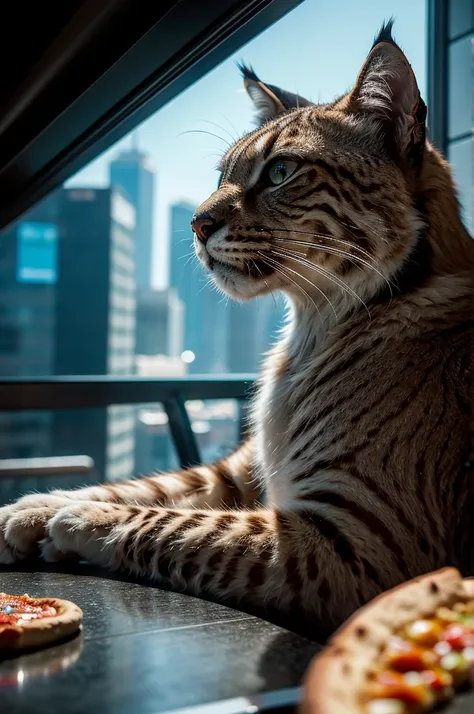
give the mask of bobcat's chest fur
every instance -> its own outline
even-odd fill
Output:
[[[254,409],[254,422],[257,446],[256,453],[256,459],[260,477],[264,483],[264,489],[268,502],[277,505],[282,505],[288,497],[288,489],[280,475],[276,475],[287,455],[289,447],[289,435],[288,428],[292,414],[290,403],[290,379],[287,373],[278,374],[278,367],[273,355],[267,360],[266,377],[259,390]]]
[[[293,428],[296,412],[301,408],[311,386],[311,380],[305,379],[305,373],[309,370],[317,369],[317,365],[324,362],[320,355],[325,345],[325,340],[317,334],[301,343],[299,341],[300,329],[294,329],[268,356],[263,369],[263,378],[254,404],[253,415],[253,423],[256,447],[256,464],[259,477],[262,482],[267,504],[281,508],[295,497],[292,475],[298,470],[299,460],[294,458]],[[313,443],[311,451],[311,458],[317,459],[319,448],[317,443]]]

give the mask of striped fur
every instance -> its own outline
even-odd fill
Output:
[[[473,429],[474,244],[462,224],[449,167],[425,137],[425,109],[408,62],[391,37],[389,26],[378,37],[352,91],[329,105],[317,106],[261,82],[252,70],[242,68],[246,85],[264,124],[237,142],[222,159],[220,188],[197,210],[213,226],[195,240],[197,253],[221,289],[239,300],[282,289],[290,302],[288,323],[280,340],[265,360],[251,417],[251,438],[230,456],[210,466],[73,491],[27,496],[0,510],[0,562],[7,563],[26,556],[39,540],[46,560],[76,555],[115,569],[163,578],[177,588],[301,619],[312,625],[333,627],[375,594],[415,575],[450,563],[472,572]],[[271,170],[284,160],[293,172],[280,183],[271,183]]]

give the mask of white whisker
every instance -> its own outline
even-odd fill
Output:
[[[208,124],[215,127],[220,130],[224,131],[230,139],[232,143],[236,143],[236,138],[224,127],[216,123],[209,120],[201,119],[197,120],[197,121]]]
[[[298,272],[288,266],[284,266],[268,256],[259,252],[260,257],[267,261],[271,260],[273,265],[279,267],[296,275],[301,279],[308,283],[312,288],[317,290],[325,299],[328,303],[333,311],[335,317],[337,320],[337,314],[328,296],[324,292],[323,290],[316,286],[309,280]],[[290,281],[297,285],[311,301],[317,309],[321,317],[321,314],[315,302],[303,288],[297,283],[293,280]],[[291,277],[287,275],[288,279]]]
[[[258,271],[260,275],[260,276],[264,283],[267,289],[271,295],[276,309],[277,306],[276,301],[272,291],[271,290],[266,279],[265,278],[261,269],[258,265],[258,264],[255,260],[251,260],[254,266]]]
[[[361,303],[366,310],[370,319],[370,312],[365,302],[354,290],[343,281],[332,274],[320,266],[313,264],[311,261],[297,257],[288,252],[279,253],[278,251],[272,250],[273,253],[280,256],[294,261],[305,267],[307,267],[322,275],[337,285],[342,290],[346,292]]]
[[[267,257],[261,259],[271,267],[278,273],[282,275],[287,280],[288,280],[298,288],[302,293],[314,306],[318,313],[321,320],[323,320],[319,308],[312,297],[298,283],[287,274],[285,267],[270,259]]]
[[[179,136],[186,134],[197,133],[208,135],[216,138],[220,140],[226,144],[227,148],[231,148],[231,143],[222,137],[212,132],[204,130],[187,130],[185,131],[180,133]]]
[[[279,242],[286,243],[318,249],[330,254],[338,255],[347,259],[356,264],[364,266],[378,274],[384,281],[387,285],[392,296],[392,283],[380,270],[359,256],[350,253],[341,249],[333,247],[327,247],[321,244],[310,242],[312,241],[298,241],[288,238],[277,238],[273,235],[272,239]],[[295,251],[294,252],[298,255],[305,255]]]
[[[356,244],[331,235],[319,232],[306,231],[293,229],[270,229],[270,233],[276,232],[281,233],[281,232],[305,235],[312,237],[333,241],[357,250],[363,256],[370,260],[374,260],[373,256],[367,251]]]

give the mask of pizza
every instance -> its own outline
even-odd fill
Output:
[[[455,568],[446,568],[434,573],[417,578],[377,597],[348,620],[332,638],[321,654],[315,658],[306,675],[302,707],[303,714],[420,714],[437,710],[454,697],[456,690],[474,685],[474,579],[463,579]]]
[[[82,627],[82,611],[74,603],[64,600],[53,598],[32,598],[27,595],[17,596],[0,593],[0,653],[45,646],[73,634]]]

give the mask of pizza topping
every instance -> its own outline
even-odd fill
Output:
[[[372,681],[367,681],[366,693],[366,714],[416,714],[430,710],[434,706],[451,698],[454,694],[454,690],[469,681],[474,685],[474,602],[460,603],[451,609],[446,607],[438,608],[434,617],[415,620],[398,633],[389,638],[378,666],[378,673]]]
[[[433,620],[418,620],[406,627],[406,637],[420,646],[429,647],[433,646],[440,638],[442,627],[439,623]]]
[[[461,650],[469,646],[474,646],[474,630],[463,624],[459,623],[453,624],[448,626],[439,639],[448,643],[452,649]]]
[[[453,678],[451,674],[438,667],[436,669],[422,671],[420,675],[421,681],[430,687],[433,691],[448,694],[445,690],[453,688]]]
[[[397,672],[385,671],[380,673],[376,683],[371,687],[373,698],[377,698],[396,699],[401,701],[409,707],[417,709],[429,707],[434,702],[434,697],[429,687],[421,679],[418,672],[413,672],[404,675]]]
[[[444,670],[450,673],[453,678],[454,686],[458,686],[466,681],[468,676],[468,664],[462,654],[456,651],[452,651],[441,658],[440,665]]]
[[[393,699],[374,699],[369,703],[368,710],[368,714],[406,714],[407,710],[405,704],[401,700]]]
[[[452,650],[451,646],[448,642],[444,641],[440,641],[434,645],[433,650],[440,658],[445,655]]]
[[[400,672],[419,671],[426,669],[436,664],[437,660],[436,655],[428,650],[424,650],[415,646],[399,637],[391,637],[385,654],[389,663],[393,669]]]
[[[468,646],[462,650],[462,654],[465,660],[470,664],[474,663],[474,647],[470,646]]]
[[[36,605],[34,600],[30,598],[26,595],[22,596],[11,596],[4,593],[0,593],[0,625],[20,625],[31,620],[55,617],[58,613],[54,607],[44,604]]]

